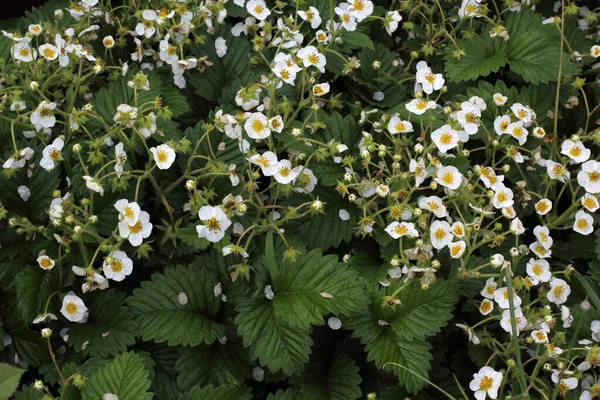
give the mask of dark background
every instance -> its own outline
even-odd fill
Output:
[[[35,6],[39,6],[45,3],[45,0],[0,0],[0,19],[5,19],[23,16],[25,12]]]

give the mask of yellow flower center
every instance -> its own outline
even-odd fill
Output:
[[[168,160],[168,156],[166,151],[161,149],[157,153],[157,158],[158,162],[164,163],[165,162]]]
[[[65,308],[67,312],[71,315],[72,315],[76,314],[78,310],[78,306],[74,303],[73,302],[69,302],[66,306]]]
[[[403,235],[407,233],[408,231],[407,227],[403,225],[398,225],[394,230],[394,232],[398,235]]]
[[[207,225],[209,230],[214,231],[218,231],[221,229],[221,225],[219,221],[214,217],[212,217],[208,219]]]
[[[505,131],[509,125],[509,122],[507,121],[502,121],[499,126],[502,131]]]
[[[588,197],[584,200],[583,204],[586,208],[591,209],[595,208],[596,207],[596,203],[594,199],[589,197]]]
[[[448,145],[452,143],[452,136],[450,133],[446,132],[441,135],[439,141],[440,139],[440,143],[444,145]]]
[[[289,79],[290,75],[290,72],[286,69],[282,69],[284,70],[281,70],[280,74],[283,79]]]
[[[46,58],[53,58],[55,56],[55,52],[51,48],[48,48],[44,49],[43,53]]]
[[[425,100],[421,99],[419,99],[416,103],[416,108],[419,110],[423,110],[427,108],[427,102]]]
[[[588,176],[590,181],[592,182],[596,182],[600,180],[600,172],[594,171],[588,174]]]
[[[543,201],[542,202],[538,202],[535,207],[537,211],[541,212],[545,212],[549,207],[547,203]]]
[[[125,217],[130,219],[134,217],[134,213],[132,209],[128,206],[126,206],[123,210],[123,214]]]
[[[430,208],[431,210],[436,211],[440,208],[438,204],[434,201],[430,201],[426,203]]]
[[[454,181],[454,176],[449,172],[445,172],[442,177],[442,179],[441,179],[444,184],[449,185],[453,183]]]
[[[122,271],[123,269],[123,265],[121,261],[119,260],[115,260],[113,264],[111,266],[112,271],[116,273],[118,273]]]
[[[438,240],[440,241],[445,238],[446,235],[446,231],[442,228],[438,228],[434,233],[434,237]]]
[[[43,258],[40,262],[40,264],[43,269],[47,269],[50,268],[51,264],[51,260],[48,258]]]
[[[317,53],[312,53],[307,57],[308,61],[312,64],[318,64],[319,60],[319,57]]]
[[[256,5],[254,8],[254,12],[257,14],[262,14],[264,10],[264,7],[261,5]]]
[[[130,233],[135,234],[140,233],[143,227],[141,221],[138,221],[133,225],[128,226]]]
[[[578,229],[584,231],[588,229],[589,225],[589,223],[584,219],[579,219],[576,221],[576,225]]]
[[[491,308],[491,302],[485,301],[481,303],[480,309],[483,313],[487,313]]]
[[[53,161],[57,161],[58,160],[60,155],[60,151],[54,148],[51,149],[49,156]]]
[[[467,113],[465,116],[465,118],[466,122],[471,123],[475,123],[477,119],[477,116],[473,113]]]
[[[564,291],[563,287],[559,285],[556,285],[552,290],[553,293],[555,297],[560,297],[563,295]]]
[[[543,269],[541,265],[539,264],[535,264],[532,268],[532,272],[537,276],[541,275],[543,273]]]
[[[493,384],[493,381],[491,377],[485,376],[481,379],[479,390],[481,390],[486,391],[492,388]]]
[[[26,47],[24,47],[19,50],[19,55],[23,57],[26,57],[30,55],[30,49]]]
[[[286,166],[279,169],[279,174],[283,177],[288,177],[291,172],[290,168],[289,168]]]
[[[269,160],[261,155],[261,156],[258,157],[256,161],[265,168],[269,167],[270,165],[270,164]]]
[[[500,202],[504,202],[508,200],[508,196],[506,192],[502,192],[498,194],[497,199]]]
[[[258,120],[254,120],[252,124],[252,129],[256,132],[261,132],[265,127],[262,121]]]
[[[52,115],[52,111],[48,108],[42,107],[39,112],[40,116],[43,117],[48,117]]]
[[[581,155],[582,153],[582,149],[578,146],[574,146],[569,150],[569,154],[574,157],[577,157]]]
[[[462,248],[458,245],[456,245],[451,248],[451,255],[454,256],[458,255],[461,249]]]

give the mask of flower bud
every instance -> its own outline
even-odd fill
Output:
[[[193,191],[195,189],[196,185],[194,181],[192,180],[187,180],[185,186],[188,191]]]
[[[42,328],[41,334],[42,338],[46,339],[50,337],[52,334],[52,330],[48,328],[44,328],[43,330]]]
[[[81,144],[77,143],[75,144],[74,144],[72,149],[74,153],[78,153],[80,152],[82,148]]]
[[[43,390],[44,386],[43,382],[40,380],[35,380],[34,385],[33,385],[35,389],[39,391]]]
[[[32,89],[30,90],[35,90],[39,87],[39,83],[37,81],[33,81],[31,83],[30,81],[29,87]]]
[[[504,263],[504,259],[505,260],[503,255],[499,253],[496,253],[491,257],[490,262],[493,267],[499,267]]]
[[[441,265],[441,263],[437,260],[433,260],[431,264],[431,265],[434,269],[438,269]]]
[[[378,60],[374,60],[372,64],[372,68],[375,70],[377,70],[381,68],[381,62]]]

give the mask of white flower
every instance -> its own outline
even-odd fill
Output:
[[[35,36],[39,36],[43,31],[42,26],[38,24],[30,24],[28,27],[28,32],[33,35]]]
[[[152,37],[155,33],[156,29],[154,26],[154,22],[156,19],[157,15],[156,11],[152,10],[142,10],[142,17],[144,21],[137,24],[135,28],[135,32],[136,32],[138,36],[144,36],[148,38]]]
[[[480,305],[479,310],[482,315],[487,315],[491,313],[494,309],[494,303],[490,299],[484,298],[486,299],[483,299]]]
[[[105,36],[102,41],[106,49],[110,49],[114,47],[115,43],[115,42],[113,37],[109,35],[110,36]]]
[[[493,299],[494,297],[494,293],[497,287],[497,283],[494,280],[494,278],[488,278],[484,287],[480,293],[482,296],[488,299]]]
[[[535,114],[531,108],[524,106],[520,103],[515,103],[511,106],[511,110],[518,119],[523,122],[523,126],[527,127],[531,125],[531,124],[535,118]]]
[[[457,131],[453,129],[449,124],[446,124],[431,133],[431,137],[434,143],[441,153],[445,153],[449,150],[453,149],[458,145],[460,141],[460,137]]]
[[[346,30],[350,32],[355,31],[357,27],[356,17],[350,12],[350,8],[349,4],[345,3],[341,3],[339,6],[334,9],[335,13],[340,16],[341,22],[342,27]],[[331,30],[329,25],[330,24],[326,25],[329,30]]]
[[[117,162],[115,164],[114,169],[116,173],[117,171],[117,176],[120,178],[122,174],[124,165],[127,160],[127,154],[123,149],[124,146],[123,143],[118,143],[115,147],[115,157]]]
[[[103,196],[104,192],[104,190],[102,186],[97,179],[87,175],[82,177],[86,182],[86,187],[90,190],[91,190],[100,194],[100,196]]]
[[[57,47],[51,44],[45,44],[41,45],[38,49],[40,55],[44,57],[46,59],[50,61],[56,60],[58,57],[59,51]]]
[[[222,58],[223,57],[227,54],[228,46],[227,48],[226,40],[222,37],[217,37],[215,40],[215,49],[218,57]]]
[[[549,249],[548,249],[538,241],[536,239],[536,241],[531,244],[530,243],[529,249],[536,255],[540,258],[549,258],[553,252]]]
[[[592,334],[592,339],[597,342],[600,342],[600,322],[599,320],[595,320],[591,322],[591,327],[590,327]]]
[[[522,312],[521,308],[519,307],[514,309],[515,319],[515,323],[517,330],[516,334],[518,335],[521,330],[527,327],[527,321]],[[500,323],[501,327],[508,333],[513,334],[510,314],[510,310],[506,309],[508,310],[503,311],[502,316]]]
[[[418,99],[414,99],[405,105],[405,108],[410,112],[417,115],[421,115],[425,113],[428,109],[433,109],[436,107],[436,103],[433,101],[428,101],[424,99],[420,98]]]
[[[124,280],[126,276],[130,275],[133,269],[133,261],[129,258],[125,252],[119,250],[113,252],[107,257],[105,259],[103,263],[103,269],[105,276],[109,279],[119,282]]]
[[[31,49],[30,44],[31,38],[23,38],[21,41],[17,42],[13,45],[12,52],[13,56],[17,61],[30,62],[37,59],[37,52]]]
[[[552,278],[549,283],[550,289],[547,294],[547,299],[551,302],[560,305],[566,302],[568,297],[571,292],[570,286],[563,280],[558,278]]]
[[[595,194],[600,193],[600,163],[594,160],[590,160],[585,162],[581,166],[581,171],[578,172],[577,177],[577,181],[579,185],[585,189],[587,193]]]
[[[451,227],[448,222],[436,220],[432,224],[430,228],[430,237],[432,246],[436,249],[441,249],[445,247],[450,244],[453,238],[451,231]]]
[[[24,202],[27,202],[29,199],[31,195],[31,191],[30,190],[27,186],[23,185],[19,185],[21,186],[18,186],[17,191],[19,195]]]
[[[490,264],[494,267],[499,267],[503,265],[505,260],[504,256],[502,254],[498,253],[495,253],[490,259]]]
[[[544,226],[539,226],[539,225],[535,227],[533,232],[538,242],[542,244],[546,249],[549,249],[553,244],[553,240],[551,236],[550,237],[550,232],[548,228]]]
[[[2,168],[9,169],[19,169],[24,167],[27,160],[31,159],[34,153],[34,152],[30,147],[26,147],[18,152],[14,155],[5,161]]]
[[[153,225],[150,221],[150,215],[144,211],[140,211],[139,216],[135,224],[129,225],[127,219],[121,220],[118,225],[119,234],[122,238],[127,239],[132,246],[136,247],[141,245],[144,239],[149,237],[152,231]]]
[[[297,172],[292,169],[291,162],[288,160],[280,160],[277,165],[277,171],[274,175],[275,180],[282,184],[288,184],[294,181],[297,177]]]
[[[175,160],[176,156],[175,150],[167,144],[162,144],[160,145],[149,149],[153,155],[155,161],[158,168],[162,170],[169,169]]]
[[[413,223],[399,222],[395,221],[386,226],[385,230],[393,239],[397,239],[404,236],[413,237],[417,237],[419,236],[418,232],[415,228]]]
[[[494,121],[494,129],[497,134],[500,135],[508,133],[508,128],[511,124],[511,120],[510,116],[506,115],[501,115],[503,116],[498,116]]]
[[[501,372],[497,372],[492,367],[484,366],[479,371],[473,375],[473,379],[469,385],[470,389],[474,392],[474,395],[477,400],[485,400],[487,395],[492,399],[497,399],[498,391],[502,382],[503,376]]]
[[[56,107],[56,103],[43,100],[36,109],[30,116],[30,122],[34,125],[36,130],[39,131],[45,128],[51,128],[55,125],[56,121],[53,111]]]
[[[277,156],[272,152],[268,151],[262,154],[256,154],[247,159],[249,162],[260,167],[264,176],[271,176],[275,175],[278,171],[278,163]]]
[[[319,97],[329,93],[330,89],[330,87],[329,83],[324,83],[320,84],[317,84],[313,86],[312,91],[313,95]]]
[[[324,67],[326,64],[326,60],[325,56],[318,51],[314,46],[308,46],[303,48],[297,52],[297,57],[302,59],[304,67],[314,66],[322,73],[324,73]]]
[[[551,211],[553,204],[551,203],[553,202],[548,199],[542,199],[537,202],[534,207],[538,215],[545,215],[549,212]]]
[[[418,207],[425,210],[431,211],[435,216],[439,218],[443,218],[447,216],[447,210],[441,199],[437,196],[431,196],[427,197],[423,196],[418,199]]]
[[[508,188],[501,183],[493,186],[494,194],[492,199],[492,203],[495,208],[500,209],[512,206],[514,203],[513,199],[514,195],[511,189]]]
[[[442,74],[434,74],[425,61],[421,61],[417,63],[416,68],[417,68],[416,77],[417,88],[422,89],[425,93],[430,94],[435,90],[436,91],[441,89],[445,82]],[[414,91],[420,91],[419,89]]]
[[[511,232],[515,235],[520,235],[524,233],[525,229],[520,219],[516,218],[511,221],[510,228]]]
[[[546,160],[546,167],[548,176],[552,179],[556,179],[563,183],[570,179],[570,173],[564,165],[555,162],[551,160]],[[582,164],[582,168],[586,163]]]
[[[376,194],[381,197],[386,197],[389,193],[389,186],[381,184],[377,186],[375,190],[376,190]]]
[[[129,127],[133,121],[137,118],[138,109],[129,105],[125,104],[121,104],[117,107],[117,111],[113,119],[113,121],[119,124],[125,123]]]
[[[508,98],[500,93],[496,93],[493,95],[493,99],[496,105],[498,106],[502,106],[507,102]]]
[[[508,125],[506,129],[506,133],[518,140],[519,145],[523,145],[527,140],[528,133],[527,129],[525,129],[523,121],[518,121]]]
[[[436,173],[435,181],[439,184],[449,189],[454,190],[458,189],[461,185],[463,176],[456,167],[452,166],[445,166],[438,169]]]
[[[456,112],[455,118],[460,124],[464,131],[469,135],[473,135],[477,133],[480,125],[480,121],[481,111],[480,107],[476,104],[467,101],[462,103],[461,104],[461,109]]]
[[[61,151],[64,146],[64,142],[61,138],[57,138],[49,145],[44,148],[42,154],[43,154],[42,158],[40,162],[40,166],[48,171],[54,169],[55,163],[59,160],[61,155]]]
[[[384,19],[384,25],[387,32],[390,35],[396,31],[398,27],[399,22],[402,21],[402,16],[397,12],[399,11],[388,11],[385,16]]]
[[[595,58],[596,58],[600,57],[600,47],[599,45],[595,45],[591,47],[590,51],[590,55]]]
[[[293,85],[296,78],[297,72],[301,71],[301,68],[294,63],[291,65],[285,62],[277,62],[272,69],[273,73],[278,77],[282,79],[282,81],[287,83]],[[314,87],[313,90],[314,93]]]
[[[418,161],[413,159],[412,158],[409,164],[409,171],[415,174],[415,187],[419,187],[429,175],[426,167],[425,162],[421,157]]]
[[[82,299],[75,295],[74,292],[69,292],[63,299],[61,311],[62,315],[70,321],[75,322],[83,323],[87,318],[88,310],[84,303]]]
[[[575,163],[582,163],[586,161],[590,158],[591,151],[585,147],[581,141],[574,142],[568,139],[562,143],[561,148],[561,154],[568,156]]]
[[[537,260],[532,257],[527,264],[526,269],[528,276],[531,277],[532,284],[536,285],[540,282],[548,282],[552,276],[549,263],[546,260],[542,259]]]
[[[598,200],[595,196],[594,196],[587,193],[581,198],[581,203],[588,211],[593,212],[594,212],[600,208],[600,204]]]
[[[319,27],[322,21],[319,11],[314,7],[312,6],[311,5],[307,11],[298,10],[298,16],[303,20],[310,22],[311,28],[315,29]]]
[[[209,241],[215,243],[220,241],[225,236],[225,230],[229,228],[231,222],[227,216],[223,211],[221,207],[203,206],[199,211],[198,215],[201,221],[205,222],[205,225],[196,225],[196,230],[200,238],[205,238]]]
[[[387,126],[388,131],[392,134],[405,133],[409,132],[413,132],[413,128],[412,124],[408,121],[403,121],[399,116],[395,115],[389,119]]]
[[[255,112],[245,121],[244,127],[249,137],[253,139],[264,139],[268,137],[271,133],[268,121],[265,115],[259,112]]]
[[[258,20],[261,21],[265,20],[271,13],[271,12],[263,0],[249,0],[246,6],[247,11],[254,17]]]
[[[573,229],[574,231],[583,235],[588,235],[594,231],[593,222],[594,222],[593,217],[582,210],[581,210],[576,213],[575,218],[573,225]]]
[[[373,13],[373,7],[374,9],[373,3],[369,0],[348,0],[349,6],[348,10],[357,20],[359,22],[363,21],[366,18]]]
[[[294,186],[294,190],[299,193],[309,193],[313,191],[318,181],[314,174],[310,169],[303,166],[298,166],[293,169],[298,175],[293,184]]]
[[[38,265],[44,270],[51,270],[55,265],[55,261],[49,257],[45,255],[42,255],[37,258]]]
[[[125,221],[129,225],[134,225],[138,220],[141,211],[139,205],[135,202],[130,202],[126,199],[120,199],[114,205],[115,209],[119,212],[119,221]]]
[[[459,240],[459,241],[451,243],[448,246],[452,258],[461,258],[464,253],[466,249],[466,242],[462,240]]]
[[[500,308],[505,309],[510,307],[509,303],[508,288],[504,287],[505,288],[499,288],[494,291],[494,299]],[[513,304],[515,308],[520,307],[521,303],[521,298],[513,292]]]
[[[543,329],[539,329],[537,330],[533,330],[531,333],[531,337],[535,343],[541,344],[543,343],[547,343],[548,341],[548,336],[547,332]]]

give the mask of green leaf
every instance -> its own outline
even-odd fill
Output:
[[[261,365],[266,366],[274,373],[281,370],[288,375],[301,371],[308,359],[312,342],[307,329],[295,327],[275,315],[273,303],[264,297],[258,298],[246,298],[242,300],[236,309],[239,313],[235,321],[238,328],[238,333],[243,336],[244,346],[248,348],[252,359],[258,358]]]
[[[445,57],[445,68],[447,76],[451,81],[456,82],[472,80],[487,76],[491,73],[496,72],[507,63],[507,54],[500,46],[501,38],[492,38],[488,35],[482,36],[478,35],[471,39],[463,40],[459,41],[457,46],[466,53],[459,59],[454,58],[453,52],[449,52]]]
[[[59,289],[59,271],[60,266],[56,265],[53,269],[47,271],[37,266],[33,266],[27,267],[21,270],[16,277],[16,282],[18,305],[22,319],[28,322],[32,322],[36,317],[44,311],[45,304],[48,298],[54,291]]]
[[[174,268],[167,268],[163,274],[154,274],[150,281],[141,282],[141,288],[134,289],[133,296],[127,299],[127,303],[130,307],[139,326],[139,330],[143,340],[167,341],[170,346],[179,344],[194,346],[204,343],[209,344],[224,336],[224,327],[216,320],[221,304],[220,298],[214,296],[213,289],[218,283],[215,275],[206,267],[196,262],[187,266],[178,266]],[[187,297],[187,303],[181,304],[179,298],[180,292]]]
[[[98,400],[103,398],[104,394],[108,393],[112,393],[118,396],[119,400],[142,400],[151,399],[153,395],[147,392],[151,383],[148,377],[149,373],[145,368],[144,361],[141,356],[132,352],[127,352],[119,355],[110,362],[92,374],[82,393],[83,400]]]
[[[89,309],[89,320],[84,324],[72,324],[69,333],[68,343],[74,347],[77,352],[81,351],[92,356],[105,356],[114,355],[126,351],[128,346],[135,344],[135,336],[137,325],[133,319],[133,315],[124,304],[125,294],[114,290],[95,293],[91,296],[91,300],[87,305]]]
[[[523,80],[531,84],[545,83],[557,80],[561,66],[560,43],[560,35],[556,28],[550,24],[546,25],[542,24],[541,16],[527,9],[523,9],[519,12],[509,13],[504,25],[510,34],[510,39],[502,46],[506,50],[508,63],[511,71],[521,76]],[[571,75],[579,72],[578,66],[569,60],[568,49],[565,43],[563,54],[561,76]]]
[[[25,370],[8,365],[9,364],[0,363],[0,398],[7,398],[11,396],[16,390],[19,384],[21,376],[25,371]]]
[[[311,363],[302,376],[294,381],[294,384],[299,387],[305,400],[352,400],[361,397],[361,390],[359,386],[362,380],[359,374],[359,368],[355,365],[354,361],[350,359],[344,354],[337,354],[330,363]]]
[[[288,389],[284,391],[280,389],[280,390],[273,394],[274,393],[272,393],[267,396],[267,400],[304,400],[304,399],[303,395],[299,392],[293,389]]]
[[[276,316],[295,326],[307,328],[312,324],[319,325],[324,324],[323,315],[330,313],[338,315],[346,315],[364,308],[369,302],[368,295],[364,288],[364,284],[355,270],[349,269],[347,264],[338,262],[338,258],[334,255],[322,256],[321,250],[313,250],[305,256],[300,256],[296,262],[284,262],[280,267],[279,272],[273,279],[273,290],[275,294],[273,301],[273,306]]]
[[[184,243],[190,246],[196,250],[201,251],[206,250],[210,246],[210,242],[204,238],[199,238],[196,228],[192,225],[178,230],[178,236],[182,241]]]
[[[350,32],[345,30],[342,35],[343,40],[349,45],[356,46],[372,50],[375,50],[374,44],[370,37],[367,35],[358,31],[354,31]]]
[[[184,399],[229,400],[252,400],[252,395],[247,387],[228,387],[222,386],[213,388],[212,386],[195,386]]]
[[[227,343],[223,344],[216,342],[210,345],[202,345],[190,348],[188,347],[181,349],[181,356],[174,367],[178,371],[177,382],[178,388],[185,391],[190,389],[197,384],[203,385],[224,386],[239,386],[244,382],[251,369],[250,361],[246,351],[241,342],[233,337],[228,337]]]
[[[16,400],[42,400],[44,396],[44,392],[35,389],[33,385],[27,386],[22,386],[20,391],[16,392],[14,395]]]

